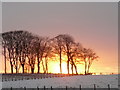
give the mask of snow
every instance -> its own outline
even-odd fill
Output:
[[[66,86],[68,87],[72,87],[79,88],[80,84],[82,87],[83,88],[93,88],[94,86],[94,84],[96,84],[96,88],[108,88],[108,84],[110,84],[110,87],[113,88],[118,88],[118,75],[77,75],[77,76],[61,77],[50,78],[40,79],[27,80],[13,81],[2,82],[2,88],[11,88],[9,87],[18,88],[24,87],[29,88],[37,88],[35,87],[43,88],[45,85],[48,89],[49,88],[52,86],[54,88],[65,88]]]

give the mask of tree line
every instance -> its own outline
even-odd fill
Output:
[[[27,31],[19,30],[21,31],[13,31],[5,32],[1,34],[2,49],[2,53],[4,57],[4,65],[5,69],[4,70],[6,74],[7,72],[7,61],[9,61],[11,70],[11,73],[14,73],[14,69],[16,73],[19,73],[20,68],[22,68],[22,73],[25,73],[26,67],[26,66],[30,68],[31,73],[35,73],[35,65],[37,65],[37,73],[41,73],[40,69],[42,66],[44,73],[48,73],[48,62],[54,58],[58,57],[59,59],[60,74],[61,72],[62,74],[62,61],[63,61],[62,57],[65,56],[67,57],[66,64],[67,62],[67,71],[69,75],[71,69],[73,75],[75,69],[75,74],[78,74],[77,65],[77,63],[81,64],[81,62],[84,63],[85,71],[85,75],[88,74],[93,61],[97,59],[98,57],[94,51],[92,49],[88,48],[84,48],[80,43],[76,42],[75,41],[73,37],[67,34],[62,34],[58,35],[53,38],[39,36],[31,33]]]

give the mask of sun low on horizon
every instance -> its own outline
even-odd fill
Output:
[[[17,31],[21,30],[26,31],[33,34],[35,36],[50,38],[56,37],[58,35],[63,34],[67,34],[72,36],[75,42],[80,43],[83,47],[92,49],[99,56],[98,60],[93,61],[92,65],[90,67],[90,73],[99,73],[97,74],[104,73],[118,73],[118,3],[88,3],[90,2],[84,3],[77,2],[75,3],[68,3],[70,2],[64,3],[65,2],[57,3],[52,3],[48,2],[44,3],[28,3],[30,2],[22,3],[17,2],[13,3],[7,2],[2,4],[2,31],[1,33],[13,31]],[[48,72],[51,73],[60,73],[60,66],[59,55],[55,58],[47,60],[51,62],[48,63]],[[0,56],[0,66],[2,66],[2,68],[0,68],[0,73],[4,73],[5,68],[4,59],[2,52],[2,48],[0,48],[1,51]],[[82,64],[76,64],[77,68],[78,74],[84,74],[85,72],[85,64],[83,61]],[[67,58],[63,56],[62,59],[62,73],[68,73],[67,68]],[[7,73],[11,73],[10,63],[7,59]],[[40,64],[40,73],[43,73],[42,61]],[[37,71],[37,63],[36,61],[35,70],[35,74]],[[20,71],[18,72],[22,73],[22,67],[19,67]],[[28,70],[29,74],[30,72],[30,64],[28,68]],[[71,64],[69,67],[71,74]],[[15,70],[14,68],[14,72],[15,74]],[[75,72],[75,68],[74,70],[74,74]],[[43,64],[45,64],[44,61]]]
[[[98,73],[98,75],[101,74],[109,74],[113,73],[114,74],[118,74],[118,70],[117,67],[115,71],[115,69],[111,69],[111,67],[105,67],[104,70],[101,70],[101,67],[105,64],[101,64],[100,66],[100,61],[99,60],[101,59],[99,59],[95,61],[94,62],[90,69],[90,72],[97,75]],[[59,74],[60,72],[60,68],[59,64],[60,66],[59,59],[58,57],[56,60],[56,57],[53,61],[52,58],[48,64],[48,73],[54,73]],[[65,62],[67,59],[65,56],[64,59],[62,62],[62,74],[68,74],[67,67],[67,63]],[[84,68],[85,70],[84,63],[81,64],[77,64],[77,70],[78,74],[84,74]],[[4,62],[2,65],[2,68],[3,66],[2,70],[0,70],[1,73],[4,73]],[[40,67],[41,65],[40,72],[43,73],[44,73],[43,68],[41,63]],[[10,73],[11,72],[9,67],[8,69],[7,67],[7,73]],[[37,66],[35,66],[35,70],[34,70],[36,74],[37,72]],[[7,66],[9,66],[9,62],[7,60]],[[71,65],[70,68],[70,75],[72,73],[71,70]],[[22,73],[22,70],[20,69],[19,73]],[[75,69],[74,72],[75,74]],[[29,72],[30,74],[30,71]]]

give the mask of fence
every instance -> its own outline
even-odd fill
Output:
[[[70,88],[66,86],[65,88],[53,88],[52,86],[48,88],[45,87],[47,86],[45,86],[42,88],[37,87],[35,88],[29,88],[23,87],[25,88],[11,88],[13,87],[9,88],[4,88],[1,90],[120,90],[117,88],[110,88],[110,85],[108,84],[107,88],[96,88],[96,83],[95,85],[94,83],[93,88],[82,88],[81,84],[79,87],[80,88],[77,88],[73,87],[75,88],[70,87]]]
[[[23,80],[38,79],[52,78],[57,77],[63,77],[72,76],[76,76],[74,75],[60,74],[14,74],[10,75],[12,74],[6,74],[8,75],[3,75],[2,78],[3,83],[5,81],[14,81]],[[79,88],[71,87],[65,86],[67,87],[61,88],[56,88],[52,87],[52,86],[48,88],[49,87],[44,86],[44,87],[28,88],[27,87],[17,88],[12,88],[14,87],[8,88],[4,88],[1,90],[119,90],[116,88],[111,88],[110,84],[107,84],[109,85],[105,87],[107,88],[100,88],[99,86],[99,89],[95,83],[93,86],[93,88],[82,88],[82,85],[79,86]]]
[[[2,82],[7,81],[14,81],[25,80],[38,79],[52,78],[57,77],[65,77],[70,76],[74,76],[76,75],[68,74],[70,75],[66,74],[4,74],[6,75],[2,75]]]

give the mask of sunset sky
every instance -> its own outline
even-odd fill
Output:
[[[2,4],[2,32],[4,32],[14,30],[26,30],[40,36],[48,36],[51,38],[59,34],[69,34],[74,37],[74,38],[76,42],[80,42],[84,47],[93,49],[97,54],[100,58],[99,57],[98,61],[94,61],[92,66],[91,69],[92,72],[114,72],[114,73],[118,72],[118,3],[113,2],[111,3],[93,2],[95,3],[89,2],[91,3],[85,2],[87,3],[79,2],[75,2],[71,3],[67,2],[68,3],[62,2],[58,3],[52,2],[51,3],[45,2],[47,3],[39,2],[40,3],[36,2],[29,3],[31,2],[24,3],[26,2],[11,3],[7,2]],[[58,71],[59,69],[59,63],[55,63],[55,65],[50,64],[52,65],[50,67],[51,73],[54,67],[58,67]],[[81,64],[78,72],[80,71],[84,71],[84,69]],[[55,71],[53,72],[57,72],[57,70]]]

